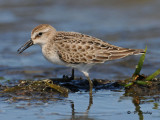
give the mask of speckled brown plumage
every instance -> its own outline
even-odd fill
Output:
[[[103,63],[108,60],[112,60],[122,58],[129,55],[137,54],[145,51],[141,49],[128,49],[115,46],[102,41],[103,40],[98,39],[94,37],[78,33],[74,32],[57,32],[57,33],[53,41],[54,41],[55,46],[57,47],[58,55],[59,55],[61,60],[63,60],[63,61],[71,64],[88,63]]]

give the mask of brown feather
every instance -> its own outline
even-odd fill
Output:
[[[84,63],[102,63],[108,60],[112,60],[122,58],[126,56],[135,54],[139,54],[144,52],[144,50],[138,49],[128,49],[115,46],[102,41],[103,40],[98,39],[94,37],[78,33],[74,32],[57,32],[59,33],[55,36],[54,43],[56,45],[59,52],[60,58],[65,62],[73,64]],[[64,52],[61,52],[62,51]],[[66,56],[68,57],[65,57]]]

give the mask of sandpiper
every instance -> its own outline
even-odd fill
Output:
[[[37,44],[41,46],[44,57],[49,61],[55,64],[63,65],[74,68],[73,69],[73,73],[75,68],[82,72],[87,78],[89,82],[90,89],[90,93],[92,90],[92,86],[93,88],[92,82],[89,77],[89,73],[88,72],[91,67],[96,64],[103,63],[109,60],[113,60],[125,57],[131,55],[141,54],[144,53],[144,49],[134,49],[124,48],[112,45],[97,38],[87,35],[75,32],[70,32],[58,31],[50,25],[48,24],[40,24],[32,30],[31,35],[31,39],[20,48],[19,47],[18,52],[19,54],[29,47],[35,44]]]

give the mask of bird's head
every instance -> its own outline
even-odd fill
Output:
[[[31,35],[31,39],[25,43],[22,47],[19,48],[17,52],[20,54],[21,53],[29,47],[35,44],[37,44],[41,46],[45,45],[52,37],[53,39],[53,37],[56,33],[56,29],[51,26],[51,25],[46,24],[43,24],[39,25],[32,30]]]

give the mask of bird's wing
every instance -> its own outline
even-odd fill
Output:
[[[63,61],[71,64],[86,63],[102,63],[108,60],[112,60],[122,58],[129,55],[136,54],[140,54],[138,53],[142,51],[139,48],[137,52],[137,49],[128,49],[115,46],[102,41],[102,40],[96,38],[91,36],[85,35],[80,33],[72,32],[58,32],[56,36],[55,35],[54,43],[57,48],[57,51],[59,56]]]

